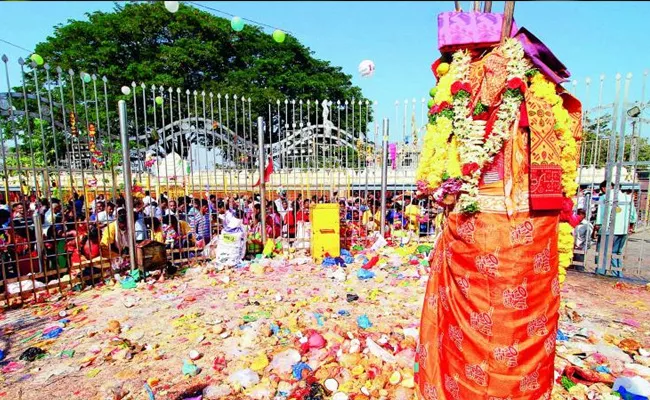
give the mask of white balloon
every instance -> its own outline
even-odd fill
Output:
[[[131,89],[127,86],[122,86],[121,88],[121,92],[125,95],[129,95],[131,93]]]
[[[369,60],[364,60],[358,65],[358,70],[362,77],[370,77],[374,74],[375,70],[375,65],[373,61]]]
[[[179,2],[177,1],[164,1],[164,5],[167,10],[172,13],[174,13],[178,11],[179,7]]]

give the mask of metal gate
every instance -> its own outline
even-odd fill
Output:
[[[1,163],[0,223],[2,227],[0,294],[6,304],[104,283],[123,260],[119,251],[100,251],[102,236],[99,232],[118,219],[117,214],[138,211],[146,216],[137,220],[125,219],[132,236],[125,240],[133,261],[134,243],[148,237],[166,241],[168,233],[159,226],[172,225],[179,236],[197,228],[188,217],[206,207],[205,231],[208,238],[226,229],[226,210],[247,211],[237,215],[257,233],[248,250],[257,252],[267,236],[277,237],[287,247],[308,249],[304,225],[309,204],[336,201],[341,205],[342,247],[367,246],[378,232],[395,241],[428,241],[434,230],[438,207],[428,198],[415,205],[415,172],[428,112],[425,98],[397,100],[391,120],[378,118],[376,103],[366,99],[288,99],[256,99],[243,94],[214,93],[133,82],[121,87],[88,72],[62,69],[21,60],[11,61],[3,55],[5,77],[0,95]],[[602,209],[617,209],[624,201],[619,189],[631,193],[637,215],[636,233],[629,235],[621,253],[612,255],[613,238],[600,235],[600,266],[610,266],[610,258],[621,259],[623,276],[647,279],[649,267],[645,254],[650,240],[648,186],[648,142],[644,134],[646,73],[639,80],[642,94],[638,101],[631,101],[632,75],[573,86],[574,93],[580,91],[584,109],[585,140],[581,155],[579,208],[591,210],[597,196],[584,195],[584,189],[596,188],[603,179],[614,184],[614,190],[606,192]],[[201,260],[196,244],[172,239],[167,253],[175,262],[184,263]],[[587,253],[583,263],[589,271],[595,268],[596,245],[587,242],[581,251]],[[10,82],[11,70],[20,72],[20,82]],[[602,218],[614,226],[614,212]],[[122,99],[119,113],[114,99]],[[607,99],[608,85],[615,89]]]
[[[635,77],[630,73],[623,78],[619,73],[612,79],[601,75],[596,85],[586,78],[582,93],[585,139],[582,146],[579,179],[581,190],[578,197],[578,207],[584,209],[594,226],[601,225],[598,235],[594,235],[594,241],[587,240],[579,253],[586,253],[584,260],[577,262],[591,272],[599,268],[599,272],[647,281],[650,277],[650,258],[646,256],[650,243],[648,181],[648,167],[650,163],[650,149],[648,138],[643,136],[644,125],[649,121],[644,115],[646,107],[645,91],[648,72],[646,70],[641,77]],[[631,92],[640,90],[640,99],[632,100]],[[599,193],[602,182],[608,189],[605,194]],[[573,91],[576,92],[577,82],[573,81]],[[628,214],[622,219],[620,213]],[[614,234],[602,234],[607,231]]]

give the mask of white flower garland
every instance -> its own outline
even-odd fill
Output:
[[[497,117],[490,135],[483,144],[483,136],[486,128],[481,121],[473,121],[471,117],[467,118],[475,124],[475,129],[468,131],[468,141],[461,141],[461,164],[475,163],[480,167],[469,177],[465,177],[464,192],[459,198],[458,205],[461,211],[478,210],[478,184],[485,166],[491,163],[502,148],[505,141],[510,138],[512,124],[516,121],[519,112],[522,99],[516,96],[504,96],[502,103],[497,111]],[[507,39],[501,49],[504,56],[508,59],[507,66],[507,77],[506,82],[516,78],[524,80],[526,71],[530,68],[530,63],[524,57],[524,50],[520,42],[514,39]]]
[[[504,96],[503,101],[497,112],[497,119],[494,124],[491,134],[485,142],[486,158],[484,162],[491,162],[493,158],[501,149],[503,144],[510,136],[510,128],[517,118],[522,99],[518,97]],[[508,39],[504,44],[502,48],[504,56],[508,59],[507,68],[507,81],[517,78],[524,80],[526,71],[530,68],[530,64],[524,57],[524,52],[523,47],[520,42],[514,39]]]
[[[502,148],[504,142],[511,137],[511,128],[516,121],[523,96],[504,95],[501,104],[496,112],[496,119],[489,137],[485,139],[486,121],[473,120],[473,112],[470,108],[471,94],[466,96],[454,94],[451,106],[453,113],[453,133],[458,143],[458,153],[461,169],[465,165],[473,165],[473,170],[470,175],[461,175],[461,193],[458,199],[457,206],[461,212],[479,212],[478,196],[479,192],[478,187],[485,166],[490,164]],[[524,82],[526,72],[530,67],[530,63],[525,59],[523,47],[520,42],[514,39],[508,39],[499,49],[507,60],[507,82],[517,78]],[[466,89],[470,79],[471,56],[467,50],[461,50],[453,53],[452,67],[454,83],[459,83]],[[441,96],[445,93],[437,93]]]
[[[453,102],[454,118],[454,134],[458,138],[459,146],[459,154],[461,166],[479,158],[482,152],[483,140],[483,133],[479,130],[477,130],[472,117],[472,110],[469,109],[470,101],[470,96],[464,97],[456,97]],[[464,176],[458,203],[468,205],[474,202],[478,194],[478,183],[481,172],[478,170],[473,173],[471,177]],[[471,58],[467,51],[463,50],[456,52],[453,56],[454,62],[457,66],[455,80],[455,82],[465,83],[469,82]],[[460,209],[465,209],[462,205]]]

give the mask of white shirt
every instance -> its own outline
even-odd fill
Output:
[[[98,213],[96,218],[97,222],[110,222],[114,220],[115,219],[113,215],[109,215],[106,210]]]
[[[143,220],[139,219],[135,221],[135,237],[136,241],[140,241],[148,239],[147,238],[147,229],[145,224]]]
[[[615,211],[615,218],[614,235],[623,235],[628,234],[629,225],[637,223],[637,213],[632,196],[619,191],[617,208],[613,210],[613,203],[606,207],[605,203],[606,197],[605,195],[600,196],[598,203],[598,210],[596,220],[596,225],[602,225],[600,233],[605,232],[610,233],[611,229],[609,225],[609,218],[605,219],[605,214],[606,208],[609,208],[607,218]],[[613,201],[614,193],[610,193],[610,201]]]
[[[123,232],[118,229],[117,228],[117,232],[115,240],[115,244],[116,246],[120,252],[126,247],[128,247],[128,241],[127,232],[126,230]]]
[[[288,207],[286,210],[282,205],[282,199],[276,199],[275,202],[276,205],[279,213],[283,219],[288,212],[292,211],[292,208],[290,203],[288,203]]]

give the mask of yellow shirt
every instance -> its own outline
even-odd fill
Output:
[[[188,243],[189,245],[193,245],[194,243],[194,239],[188,236],[191,232],[191,228],[189,224],[185,221],[179,220],[178,223],[179,229],[179,233],[182,238],[186,238],[188,239]]]
[[[160,243],[165,243],[165,236],[163,231],[162,230],[160,231],[154,231],[152,235],[152,240],[153,240]]]
[[[371,213],[369,210],[365,210],[362,215],[362,224],[364,225],[368,224],[368,223],[370,219]]]
[[[408,218],[409,222],[409,229],[412,230],[417,230],[418,228],[418,218],[420,214],[420,211],[419,206],[413,204],[409,204],[405,209],[405,216]]]
[[[106,227],[102,232],[100,244],[100,248],[103,254],[107,257],[109,257],[109,255],[113,250],[111,249],[111,245],[114,244],[119,248],[117,232],[118,232],[118,221],[114,221],[109,224]]]
[[[178,222],[179,226],[179,230],[180,230],[179,234],[184,237],[188,235],[191,231],[191,228],[189,224],[185,221],[181,221],[183,220],[179,221]]]
[[[111,223],[103,230],[100,245],[103,248],[110,248],[110,245],[115,242],[115,238],[117,229],[118,229],[117,224],[117,220]]]

